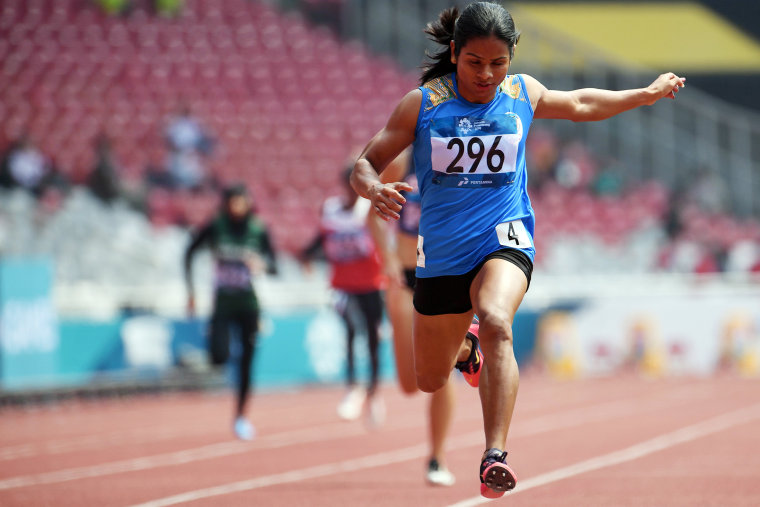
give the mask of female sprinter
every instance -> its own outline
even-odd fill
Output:
[[[420,87],[408,93],[399,103],[384,128],[373,137],[354,166],[351,183],[356,192],[369,199],[376,214],[386,220],[397,220],[405,200],[399,191],[411,189],[405,182],[381,183],[379,173],[410,144],[421,197],[421,213],[417,250],[413,347],[417,385],[423,391],[434,392],[446,385],[474,313],[480,318],[480,343],[485,360],[479,386],[484,423],[485,447],[480,466],[481,495],[496,499],[515,486],[516,476],[506,463],[505,446],[520,379],[513,351],[511,323],[529,284],[535,252],[533,245],[534,215],[527,192],[525,141],[533,117],[589,121],[601,120],[637,107],[652,104],[665,97],[673,98],[686,80],[671,73],[663,74],[645,88],[617,91],[590,89],[552,91],[529,75],[507,75],[520,36],[508,11],[495,3],[479,2],[468,5],[461,13],[455,8],[447,9],[424,31],[443,46],[423,72]]]

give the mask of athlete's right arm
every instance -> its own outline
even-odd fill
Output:
[[[398,212],[405,201],[398,190],[413,190],[407,183],[397,181],[386,183],[382,183],[379,176],[390,162],[394,160],[402,151],[414,141],[417,121],[422,99],[422,93],[418,88],[408,93],[401,101],[391,115],[385,127],[372,138],[355,163],[351,176],[352,187],[361,196],[371,200],[373,210],[382,220],[399,219]]]

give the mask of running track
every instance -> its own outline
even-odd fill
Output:
[[[427,450],[424,396],[403,397],[393,384],[383,385],[389,420],[379,429],[368,428],[364,421],[339,422],[334,409],[343,392],[336,388],[313,388],[297,392],[258,394],[251,407],[259,433],[256,441],[245,443],[231,439],[228,416],[232,402],[227,393],[168,394],[87,402],[71,401],[51,406],[0,410],[0,506],[74,505],[79,506],[253,505],[270,506],[471,506],[491,503],[517,506],[760,506],[760,381],[728,377],[646,380],[632,376],[578,381],[556,381],[540,375],[524,375],[509,441],[510,463],[520,477],[517,489],[500,500],[488,503],[480,498],[477,470],[483,446],[479,403],[475,390],[457,381],[459,402],[448,453],[449,466],[459,481],[451,488],[427,487],[423,475]]]

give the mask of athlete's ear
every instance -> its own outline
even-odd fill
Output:
[[[450,43],[451,57],[450,59],[452,64],[456,65],[455,47],[455,43],[454,40],[451,40]]]

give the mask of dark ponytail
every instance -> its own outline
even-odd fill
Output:
[[[510,59],[514,53],[514,48],[521,34],[516,30],[513,19],[507,10],[497,4],[488,2],[476,2],[468,5],[460,14],[456,7],[448,8],[441,12],[437,21],[429,23],[424,31],[431,40],[445,47],[433,54],[426,53],[427,57],[433,61],[424,64],[420,84],[456,71],[456,65],[451,62],[451,52],[450,43],[453,39],[455,46],[455,55],[458,56],[461,50],[471,39],[494,36],[505,42],[510,50]]]
[[[423,73],[420,80],[421,85],[431,80],[448,74],[456,70],[456,65],[451,62],[451,52],[450,41],[454,39],[454,33],[457,20],[459,16],[459,11],[457,7],[451,7],[441,12],[438,20],[427,24],[424,33],[427,34],[429,39],[443,46],[441,50],[433,54],[426,51],[426,56],[433,61],[423,65]]]

